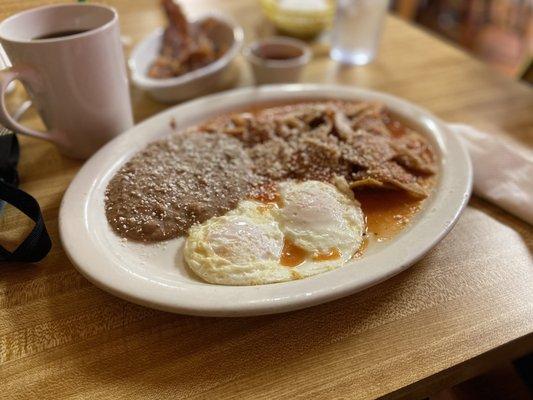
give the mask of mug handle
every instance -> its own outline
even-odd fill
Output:
[[[8,112],[5,99],[5,93],[6,95],[8,85],[15,80],[23,80],[27,81],[28,76],[31,72],[15,67],[0,70],[0,122],[6,127],[15,132],[50,141],[54,141],[52,137],[48,132],[41,132],[24,126],[17,122]]]

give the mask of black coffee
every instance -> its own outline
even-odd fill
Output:
[[[59,38],[78,34],[83,33],[89,31],[87,30],[68,30],[64,31],[54,32],[33,38],[33,40],[50,39],[55,38]]]

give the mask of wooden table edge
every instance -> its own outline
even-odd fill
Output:
[[[454,365],[448,368],[396,390],[384,396],[377,398],[380,400],[422,399],[438,392],[448,387],[451,387],[488,371],[502,363],[514,360],[533,352],[533,331],[525,335],[480,354],[470,359]]]

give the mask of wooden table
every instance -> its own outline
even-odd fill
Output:
[[[154,311],[118,299],[98,289],[82,277],[67,260],[59,240],[57,218],[62,195],[82,163],[62,157],[51,144],[21,136],[22,152],[20,171],[23,187],[40,201],[54,245],[46,260],[36,265],[0,265],[0,397],[41,399],[74,398],[233,398],[237,399],[310,398],[372,399],[376,397],[417,399],[467,378],[499,362],[533,350],[533,228],[475,196],[454,230],[420,262],[400,275],[359,294],[313,308],[281,315],[236,319],[197,318]],[[527,145],[533,144],[533,94],[530,88],[497,75],[461,51],[391,16],[387,21],[381,54],[373,65],[343,70],[319,50],[305,73],[305,82],[331,82],[368,87],[396,94],[428,108],[443,119],[471,123],[499,134],[506,134]],[[120,11],[123,34],[130,36],[134,42],[163,22],[155,1],[111,1]],[[245,25],[247,41],[266,30],[256,1],[212,1],[189,1],[186,8],[193,15],[216,4]],[[14,244],[31,226],[25,218],[11,209],[0,216],[2,242]],[[132,94],[137,121],[164,108],[136,90]],[[0,17],[43,2],[36,1],[1,0]],[[240,59],[241,86],[250,82],[246,66]],[[38,127],[36,115],[29,113],[23,122]]]

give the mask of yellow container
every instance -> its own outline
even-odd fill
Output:
[[[315,36],[331,25],[334,16],[335,8],[335,0],[324,0],[327,4],[327,8],[320,10],[289,9],[281,7],[279,0],[261,0],[261,5],[264,13],[277,29],[286,34],[302,38],[306,38]]]

